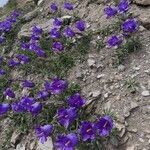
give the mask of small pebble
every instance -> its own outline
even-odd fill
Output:
[[[142,95],[142,96],[146,97],[150,96],[150,92],[147,90],[146,90],[141,93]]]

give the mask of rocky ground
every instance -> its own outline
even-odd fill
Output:
[[[94,45],[97,38],[92,38],[90,49],[83,62],[77,61],[75,66],[71,68],[68,74],[68,80],[77,83],[81,86],[81,92],[88,100],[93,102],[93,109],[95,109],[96,114],[100,114],[107,109],[116,114],[116,120],[115,125],[119,131],[119,135],[105,150],[150,150],[150,0],[135,0],[132,6],[131,11],[137,16],[141,23],[140,30],[138,34],[142,42],[142,48],[137,52],[130,54],[125,60],[122,65],[115,67],[112,64],[112,60],[113,50],[105,48],[101,48],[98,52]],[[45,32],[48,32],[52,24],[52,22],[49,13],[49,5],[52,0],[46,0],[44,1],[40,0],[38,6],[36,6],[31,2],[26,0],[22,3],[18,2],[22,8],[26,5],[29,11],[23,17],[25,22],[18,34],[19,39],[24,36],[29,36],[30,34],[29,28],[34,24],[38,24],[43,28]],[[36,139],[32,131],[27,135],[23,135],[16,131],[12,131],[12,134],[6,134],[8,128],[11,128],[11,121],[7,118],[3,118],[0,123],[0,143],[3,143],[5,138],[11,139],[11,143],[12,147],[8,150],[48,150],[52,149],[53,145],[50,138],[43,146]],[[105,6],[102,0],[72,0],[75,4],[78,15],[86,21],[88,26],[88,30],[94,30],[105,27],[106,25],[111,24],[112,20],[107,20],[103,14],[103,10]],[[42,81],[43,75],[37,74],[30,74],[30,71],[26,77],[27,78],[39,83],[40,78]],[[21,76],[25,76],[23,72],[18,72],[18,70],[13,70],[10,76],[17,78]],[[15,51],[15,49],[9,53],[10,57]],[[63,0],[54,0],[61,4]],[[21,93],[28,92],[26,91],[21,91]],[[29,9],[33,5],[33,9]],[[44,79],[48,78],[45,75]]]

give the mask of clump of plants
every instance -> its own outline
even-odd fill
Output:
[[[115,1],[114,5],[109,5],[104,9],[104,13],[105,13],[107,19],[111,19],[116,16],[117,21],[114,22],[114,24],[110,25],[104,29],[100,30],[100,34],[102,35],[102,41],[98,42],[98,48],[102,48],[105,46],[109,48],[115,49],[115,61],[114,63],[118,65],[119,64],[123,63],[124,60],[128,55],[129,54],[140,49],[141,45],[140,41],[136,33],[137,32],[139,27],[139,23],[137,19],[129,12],[131,1],[129,0],[121,0],[119,1]],[[108,37],[105,41],[106,36]]]
[[[76,20],[72,23],[65,23],[62,18],[55,17],[53,21],[53,27],[50,31],[48,37],[44,34],[42,28],[37,25],[32,27],[32,33],[30,38],[25,40],[21,42],[21,49],[19,54],[15,54],[13,57],[8,60],[6,65],[11,69],[28,64],[32,66],[36,65],[37,61],[45,61],[45,65],[42,65],[43,69],[45,67],[46,63],[50,61],[53,66],[53,68],[50,67],[51,71],[55,76],[46,81],[41,89],[35,89],[39,91],[20,97],[17,101],[15,91],[12,85],[17,82],[22,89],[26,88],[34,91],[36,85],[33,81],[29,80],[19,79],[7,79],[11,82],[9,84],[2,93],[5,99],[9,99],[9,103],[7,102],[2,102],[0,105],[0,116],[8,115],[14,122],[15,125],[18,126],[18,120],[21,127],[22,132],[27,133],[29,128],[33,127],[35,130],[35,134],[42,144],[44,144],[50,136],[53,138],[54,144],[55,149],[61,149],[66,150],[70,149],[73,150],[77,148],[82,150],[84,148],[96,149],[101,147],[101,141],[106,139],[110,134],[114,126],[113,119],[111,115],[105,115],[97,116],[96,119],[89,120],[87,113],[86,114],[87,101],[80,93],[80,89],[78,85],[72,85],[66,80],[58,75],[62,71],[58,69],[63,69],[66,67],[71,67],[74,62],[72,60],[75,56],[77,57],[80,55],[73,55],[73,58],[66,54],[68,53],[72,55],[70,52],[73,48],[75,50],[72,52],[80,51],[80,54],[85,54],[87,46],[89,42],[87,39],[89,35],[83,35],[86,28],[86,23],[81,19]],[[115,46],[121,43],[122,41],[119,36],[112,36],[108,41],[109,46]],[[63,6],[68,11],[72,11],[75,7],[69,2],[65,2]],[[55,3],[50,4],[50,9],[52,13],[57,13],[58,9],[58,5]],[[0,76],[4,76],[6,72],[1,69]],[[49,103],[51,98],[57,102]],[[66,64],[61,67],[61,63]],[[36,60],[37,57],[41,59]],[[40,69],[41,65],[40,67],[35,69]],[[47,44],[49,45],[47,48]],[[50,43],[46,42],[49,41]]]

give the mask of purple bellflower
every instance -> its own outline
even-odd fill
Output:
[[[35,35],[41,35],[43,31],[41,27],[37,26],[33,26],[32,29],[32,33]]]
[[[10,108],[10,105],[6,103],[2,103],[1,105],[0,103],[0,116],[6,114]]]
[[[36,102],[34,98],[26,96],[25,96],[21,98],[20,104],[23,106],[26,111],[30,111],[30,106],[34,104]]]
[[[77,147],[78,142],[78,138],[76,134],[72,133],[71,133],[67,135],[58,135],[56,139],[55,146],[58,150],[75,150],[76,145]]]
[[[25,64],[29,62],[30,60],[31,59],[27,56],[23,54],[17,54],[16,57],[20,62],[21,64]]]
[[[114,35],[110,37],[109,37],[107,41],[107,46],[110,48],[114,47],[118,47],[122,42],[122,38],[118,36]]]
[[[131,3],[127,0],[121,0],[119,4],[118,5],[118,9],[119,13],[125,13],[129,10],[130,4]]]
[[[0,76],[2,76],[6,74],[6,71],[2,69],[0,69]]]
[[[29,43],[22,42],[21,45],[21,49],[24,50],[28,50],[30,45],[29,44]]]
[[[100,136],[104,137],[109,135],[113,127],[113,121],[110,116],[102,116],[104,117],[100,118],[96,125]]]
[[[64,8],[68,10],[73,10],[74,8],[73,9],[73,4],[69,2],[65,2],[64,4]]]
[[[26,112],[26,108],[23,106],[21,102],[16,102],[12,104],[11,103],[11,107],[13,111],[18,113],[25,112]]]
[[[38,57],[46,57],[46,55],[45,51],[41,49],[36,49],[38,50],[34,50],[34,51]]]
[[[32,104],[29,109],[30,113],[34,116],[36,116],[41,112],[42,108],[42,104],[38,103],[40,102],[35,102],[37,103]]]
[[[53,42],[52,47],[53,51],[59,53],[63,51],[64,49],[63,44],[60,42]]]
[[[110,18],[116,15],[117,14],[117,10],[116,7],[111,6],[107,6],[104,10],[105,15],[106,13],[106,18]]]
[[[25,87],[32,88],[36,85],[31,81],[27,80],[23,80],[25,81],[22,81],[22,86]]]
[[[41,91],[39,91],[38,94],[37,98],[40,99],[44,99],[44,100],[50,96],[50,93],[45,90]]]
[[[66,37],[70,37],[71,38],[75,36],[75,32],[69,27],[66,27],[63,32],[64,36]]]
[[[90,140],[90,141],[95,139],[96,135],[96,129],[95,124],[87,121],[85,121],[81,123],[80,130],[79,130],[83,141],[85,141]]]
[[[49,32],[51,38],[56,39],[60,38],[60,33],[58,29],[56,28],[54,28],[50,30],[50,34]]]
[[[80,20],[75,23],[75,27],[80,31],[81,31],[81,32],[85,30],[86,26],[85,22],[82,20]]]
[[[9,67],[15,67],[20,65],[20,62],[19,61],[14,59],[10,59],[8,62]]]
[[[62,23],[63,25],[63,20],[60,18],[54,18],[54,19],[53,23],[54,27],[61,27]]]
[[[72,133],[71,133],[67,135],[58,135],[56,139],[55,146],[58,150],[75,150],[76,145],[77,147],[78,142],[78,138],[76,134]]]
[[[49,83],[47,80],[45,84],[45,89],[49,92],[53,94],[60,94],[66,90],[68,86],[68,85],[67,81],[60,79],[56,78],[54,79]]]
[[[122,30],[124,31],[122,32],[128,33],[132,33],[138,30],[138,23],[136,19],[127,19],[126,22],[125,20],[121,26]]]
[[[51,3],[50,8],[53,13],[55,13],[58,9],[58,7],[56,3]]]
[[[35,131],[38,138],[43,145],[47,140],[48,137],[52,134],[53,130],[53,126],[51,125],[46,125],[42,126],[36,127]]]
[[[84,98],[83,99],[79,93],[77,93],[73,95],[68,98],[67,101],[70,107],[80,108],[85,104],[86,100]]]
[[[15,98],[15,94],[13,90],[11,88],[7,88],[4,92],[4,95],[10,97],[11,98]]]
[[[59,110],[58,108],[57,115],[57,119],[60,124],[66,128],[68,128],[68,127],[77,117],[77,110],[74,108],[70,108],[66,109],[64,108],[60,108]]]

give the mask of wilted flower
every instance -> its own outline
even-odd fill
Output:
[[[77,110],[74,108],[70,108],[66,109],[64,108],[60,108],[59,110],[58,108],[57,115],[57,119],[60,124],[66,128],[68,128],[68,127],[77,117]]]
[[[106,13],[107,18],[109,18],[115,16],[117,14],[117,10],[116,7],[110,6],[106,7],[104,10],[105,15]]]
[[[127,19],[126,22],[125,20],[121,26],[122,30],[124,31],[122,32],[128,33],[132,33],[138,30],[138,23],[136,19]]]
[[[68,2],[65,2],[64,4],[64,8],[68,10],[73,10],[73,6],[72,3]]]
[[[38,99],[45,99],[49,97],[50,95],[50,93],[45,90],[41,91],[39,91],[38,94],[37,98],[38,96]]]
[[[37,103],[32,104],[29,108],[30,113],[34,116],[38,115],[41,111],[42,109],[42,104],[38,103],[40,102],[35,102]]]
[[[35,131],[38,138],[43,145],[47,140],[48,137],[52,134],[53,130],[53,126],[51,125],[46,125],[42,126],[36,127]]]
[[[122,42],[122,38],[118,36],[114,35],[110,37],[109,37],[107,41],[108,48],[109,46],[110,48],[113,47],[118,47]]]
[[[52,93],[53,94],[59,94],[63,92],[67,89],[68,85],[67,81],[60,79],[56,78],[54,79],[50,82],[46,81],[45,86],[46,90]]]
[[[130,7],[129,3],[130,4],[128,0],[121,0],[119,4],[118,5],[118,10],[120,13],[124,13],[128,11],[129,9],[129,5]]]
[[[75,32],[69,27],[66,27],[64,30],[63,35],[64,33],[64,36],[68,37],[72,37],[71,38],[75,36]]]
[[[76,22],[75,25],[78,30],[83,31],[85,30],[86,25],[84,21],[82,20],[80,20]]]
[[[64,49],[63,44],[60,42],[53,42],[52,47],[53,51],[58,52],[62,52]]]
[[[27,80],[23,80],[25,81],[22,81],[22,86],[25,87],[32,88],[36,85],[31,81]]]
[[[10,109],[10,105],[6,103],[2,103],[1,105],[0,103],[0,115],[2,115],[6,114],[9,109]]]
[[[52,28],[54,29],[51,29],[50,33],[50,37],[54,39],[59,38],[60,38],[60,33],[58,29],[56,28]]]
[[[6,74],[6,71],[2,69],[0,69],[0,76],[2,76]]]
[[[58,26],[59,27],[63,24],[63,20],[60,18],[54,18],[53,24],[56,28]]]
[[[77,147],[78,142],[78,138],[76,134],[72,133],[71,133],[67,135],[58,135],[56,139],[55,146],[58,150],[75,150],[76,145]]]
[[[96,125],[100,136],[105,137],[103,136],[108,136],[110,133],[113,127],[113,121],[110,116],[104,116],[101,118],[100,119],[97,124],[98,125]]]
[[[4,95],[10,97],[11,98],[15,98],[15,94],[13,90],[11,88],[7,88],[4,92]]]
[[[83,99],[79,93],[77,93],[73,95],[68,98],[67,101],[70,107],[80,108],[84,105],[86,100],[84,98]]]
[[[83,141],[92,140],[94,140],[96,136],[96,129],[95,124],[87,121],[85,121],[81,123],[80,129],[80,133]]]
[[[58,7],[56,3],[51,3],[50,8],[53,13],[57,11],[58,9]]]

